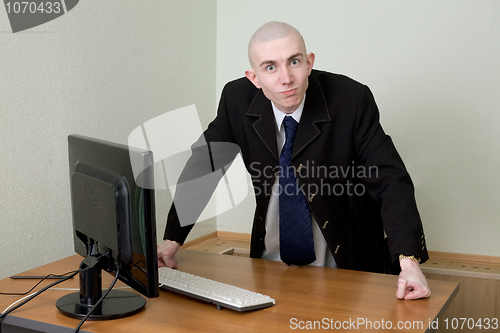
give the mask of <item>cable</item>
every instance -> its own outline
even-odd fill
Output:
[[[34,293],[32,293],[16,301],[7,307],[4,311],[4,312],[8,310],[16,304],[29,297],[32,295],[36,294]],[[81,289],[75,288],[52,288],[48,290],[56,290],[73,291],[78,291]],[[129,287],[121,287],[124,288],[131,288]]]
[[[59,280],[54,282],[38,291],[28,296],[26,300],[23,301],[19,304],[6,311],[5,311],[1,314],[0,315],[0,331],[1,329],[1,322],[4,317],[8,314],[30,301],[43,292],[58,284],[67,280],[74,277],[80,271],[74,271],[69,275]],[[35,288],[32,288],[31,290],[26,293],[28,293]],[[35,286],[36,287],[41,281]],[[65,273],[68,274],[70,273]]]
[[[16,301],[7,307],[3,312],[6,312],[7,311],[16,304],[29,297],[35,294],[36,293],[31,293],[33,294],[30,294]]]
[[[58,284],[67,280],[74,277],[79,272],[77,271],[73,271],[72,274],[59,280],[54,282],[43,288],[37,292],[32,294],[29,298],[18,305],[0,315],[0,320],[4,317],[9,313],[15,310],[21,306],[25,304],[43,292]],[[32,288],[28,293],[32,290],[34,289]]]
[[[8,295],[21,296],[29,294],[32,291],[40,284],[44,281],[50,277],[57,276],[63,278],[65,278],[66,275],[76,273],[74,272],[79,272],[77,271],[71,271],[61,275],[51,274],[49,274],[43,278],[33,287],[29,290],[27,292],[21,293],[1,292],[0,291],[0,295]],[[73,274],[72,278],[74,276]]]
[[[90,310],[77,326],[73,332],[74,333],[78,332],[81,327],[83,324],[97,307],[101,304],[104,299],[109,293],[112,289],[116,283],[120,272],[119,265],[117,265],[117,268],[115,273],[115,277],[111,284],[105,292],[98,301],[94,304]]]
[[[18,303],[31,296],[35,294],[36,293],[32,293],[16,301],[7,307],[3,312],[4,312],[8,310],[12,307]],[[55,290],[72,291],[78,291],[81,289],[75,288],[52,288],[48,290]],[[131,287],[127,286],[123,287],[120,287],[114,288],[115,290],[120,289],[131,289]]]

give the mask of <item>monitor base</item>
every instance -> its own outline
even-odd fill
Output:
[[[119,290],[112,290],[104,299],[101,305],[98,306],[88,318],[87,320],[106,320],[122,318],[138,313],[144,308],[146,301],[143,297],[135,293]],[[65,315],[73,318],[82,319],[85,317],[92,307],[81,303],[80,299],[81,293],[77,292],[66,295],[60,298],[56,303],[57,308]]]

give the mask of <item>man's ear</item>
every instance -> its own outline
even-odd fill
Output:
[[[254,69],[250,69],[245,71],[245,76],[253,83],[256,88],[260,89],[261,87],[259,83]]]
[[[312,71],[315,59],[315,54],[311,52],[307,55],[306,59],[308,66],[308,75],[310,75],[311,71]]]

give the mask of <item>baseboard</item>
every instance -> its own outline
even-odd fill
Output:
[[[464,254],[440,252],[429,252],[430,259],[428,261],[421,265],[422,272],[429,274],[435,274],[453,276],[458,276],[500,281],[500,266],[498,263],[498,257]]]
[[[243,233],[230,232],[222,231],[217,231],[217,237],[220,239],[238,241],[242,241],[249,242],[250,244],[251,238],[251,234]]]
[[[429,251],[429,255],[430,259],[437,260],[453,261],[458,262],[468,263],[487,264],[500,265],[500,257],[491,256],[483,255],[478,255],[455,253],[445,252]]]
[[[183,249],[192,249],[200,246],[204,244],[212,241],[218,239],[218,237],[217,232],[213,232],[184,243],[181,247]]]

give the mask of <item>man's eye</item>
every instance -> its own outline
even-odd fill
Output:
[[[273,65],[268,65],[266,68],[266,70],[271,71],[275,69],[275,66]]]
[[[291,61],[291,65],[295,65],[299,64],[299,60],[297,59],[295,59]]]

